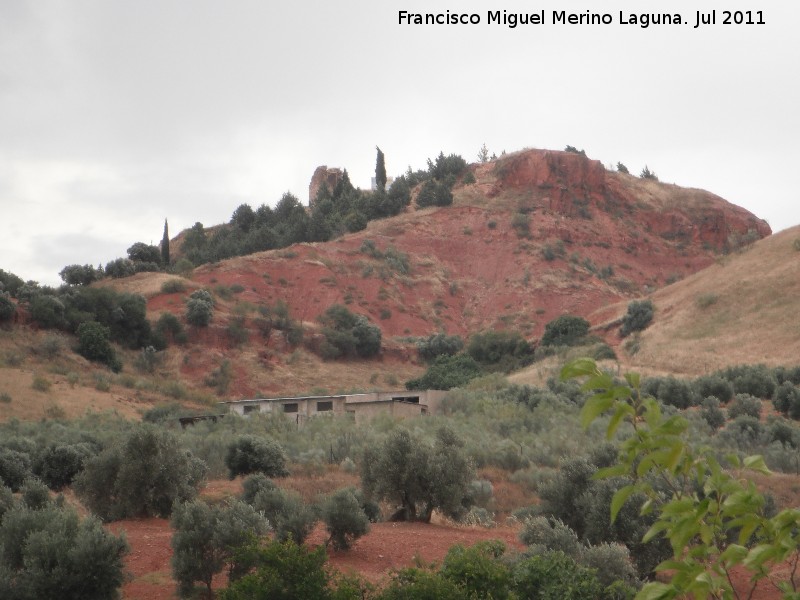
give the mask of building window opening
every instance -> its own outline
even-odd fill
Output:
[[[297,413],[298,411],[298,404],[296,403],[288,403],[283,405],[283,409],[285,413]]]
[[[333,401],[317,401],[317,405],[316,408],[317,412],[325,412],[333,410]]]

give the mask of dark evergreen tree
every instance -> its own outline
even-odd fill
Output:
[[[376,146],[377,154],[375,176],[376,188],[379,190],[384,191],[386,187],[387,179],[385,164],[385,158],[383,153],[380,148]]]
[[[229,223],[243,232],[247,233],[255,222],[256,220],[256,212],[247,204],[241,204],[234,212]]]
[[[168,224],[167,219],[165,219],[164,230],[162,239],[161,244],[161,251],[162,263],[165,267],[170,265],[170,252],[169,241]]]

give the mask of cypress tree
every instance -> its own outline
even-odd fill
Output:
[[[384,155],[380,148],[376,146],[377,154],[375,175],[376,187],[379,190],[385,190],[387,179]]]
[[[161,252],[162,262],[165,267],[170,266],[170,256],[168,226],[167,219],[165,219],[164,230],[162,239],[161,244]]]

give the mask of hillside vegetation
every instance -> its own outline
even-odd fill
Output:
[[[183,263],[182,275],[150,271],[93,282],[91,287],[110,288],[127,298],[143,295],[157,350],[168,342],[170,347],[149,358],[142,369],[140,352],[113,344],[114,352],[101,352],[112,364],[120,356],[123,372],[116,376],[70,352],[77,342],[68,334],[59,338],[57,360],[39,349],[49,336],[15,326],[0,334],[0,352],[11,357],[7,365],[17,370],[4,388],[15,401],[6,406],[1,418],[35,418],[56,405],[72,416],[90,407],[114,408],[127,414],[132,407],[171,400],[199,402],[264,395],[397,388],[426,369],[415,348],[420,339],[441,332],[467,340],[474,333],[496,330],[517,331],[535,347],[547,324],[566,314],[588,317],[592,326],[607,320],[619,302],[638,298],[705,269],[727,255],[735,266],[738,250],[770,231],[766,224],[748,212],[702,190],[687,189],[608,170],[577,152],[526,150],[467,167],[458,178],[448,175],[454,198],[451,206],[420,208],[416,203],[422,184],[410,190],[411,204],[392,217],[372,219],[364,229],[327,242],[297,244],[186,269],[181,247],[189,231],[172,240],[172,264]],[[383,336],[377,357],[336,360],[320,317],[336,304],[362,317]],[[208,311],[196,325],[187,320],[187,302],[202,289],[210,291]],[[25,385],[40,371],[50,371],[54,392],[44,393]],[[206,237],[239,226],[249,210],[239,206],[229,223],[207,229]],[[135,243],[131,248],[152,262],[140,263],[153,269],[156,249]],[[659,331],[669,310],[657,303],[658,316],[647,336]],[[68,317],[68,331],[85,318],[79,305]],[[32,315],[21,304],[17,321],[34,325]],[[553,367],[534,366],[541,382]],[[646,341],[640,361],[658,345]],[[75,386],[92,388],[88,394],[72,394]],[[605,339],[617,348],[616,330]],[[722,305],[708,307],[708,314],[716,314]],[[171,319],[166,331],[156,321]],[[625,362],[630,355],[619,350],[616,355]]]

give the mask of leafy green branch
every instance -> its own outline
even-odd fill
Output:
[[[800,509],[787,509],[772,517],[765,516],[765,498],[741,472],[746,469],[769,473],[761,456],[749,456],[740,461],[736,455],[726,457],[729,467],[725,468],[709,448],[694,449],[682,439],[689,422],[680,415],[664,416],[656,399],[642,395],[638,373],[626,373],[624,383],[603,372],[592,359],[577,359],[562,368],[561,379],[586,378],[581,389],[593,393],[581,411],[582,426],[587,427],[602,415],[609,415],[606,430],[607,438],[613,437],[625,422],[632,428],[632,434],[622,442],[617,464],[597,472],[596,477],[628,476],[634,483],[617,490],[610,505],[612,523],[626,501],[637,492],[647,497],[641,514],[655,514],[657,518],[643,539],[644,543],[660,536],[669,539],[674,557],[657,565],[656,570],[669,576],[669,582],[650,582],[637,593],[636,600],[657,600],[684,597],[726,599],[751,598],[759,581],[767,580],[788,599],[799,599],[797,570],[800,563]],[[746,589],[734,589],[732,577],[733,569],[744,569],[750,576]],[[779,563],[789,566],[789,577],[779,578],[771,573]]]

